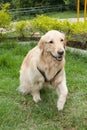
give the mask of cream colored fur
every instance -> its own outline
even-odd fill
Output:
[[[24,93],[26,94],[30,93],[33,97],[33,99],[36,103],[41,100],[40,95],[40,90],[44,85],[45,83],[43,75],[41,74],[37,68],[37,67],[44,72],[45,72],[45,75],[48,80],[51,80],[59,70],[61,70],[59,74],[57,75],[56,76],[52,81],[46,83],[52,85],[57,91],[59,97],[58,98],[57,106],[58,110],[62,110],[64,106],[66,99],[68,91],[66,84],[66,79],[64,67],[65,63],[65,47],[66,43],[65,36],[64,34],[58,31],[54,30],[51,31],[47,32],[40,40],[37,46],[30,51],[28,53],[24,59],[24,60],[21,67],[20,74],[20,83],[19,90]],[[58,55],[59,57],[58,51],[60,51],[60,50],[64,51],[64,53],[62,57],[61,61],[57,60]]]

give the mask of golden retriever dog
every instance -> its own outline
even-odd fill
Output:
[[[45,83],[52,86],[53,87],[57,90],[58,96],[57,106],[58,110],[62,110],[66,101],[67,93],[68,95],[68,90],[66,84],[66,79],[64,67],[65,63],[65,49],[66,43],[65,36],[64,34],[60,32],[55,30],[50,30],[52,31],[48,31],[45,35],[44,34],[41,38],[37,46],[35,47],[30,51],[28,53],[24,59],[21,67],[20,74],[20,85],[18,89],[22,92],[26,94],[30,93],[33,97],[34,102],[36,103],[41,100],[40,95],[40,91],[44,85]]]

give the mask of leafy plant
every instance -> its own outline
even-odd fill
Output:
[[[16,30],[19,34],[21,37],[25,37],[25,33],[26,21],[20,21],[18,22],[17,22],[16,26]]]
[[[30,32],[32,32],[32,27],[29,21],[25,21],[23,20],[16,23],[16,31],[19,35],[19,36],[23,38],[28,35],[29,35]]]
[[[29,23],[31,23],[31,24],[35,29],[40,31],[44,33],[52,29],[52,26],[54,22],[54,19],[51,18],[47,16],[41,15],[37,15],[37,17]],[[56,21],[56,20],[55,19],[55,21]]]
[[[71,24],[71,34],[73,38],[77,41],[79,41],[83,43],[86,43],[87,41],[87,21],[83,22],[85,23],[81,22]]]
[[[8,10],[7,9],[9,8],[10,4],[8,3],[4,4],[0,4],[1,9],[0,12],[0,27],[7,27],[7,25],[9,25],[11,21],[11,16]]]
[[[67,34],[70,29],[70,24],[68,20],[62,21],[48,17],[48,16],[41,15],[37,15],[37,17],[33,20],[31,21],[31,25],[35,27],[33,28],[37,28],[35,29],[39,30],[43,32],[46,32],[50,30],[54,29],[66,32],[67,32]]]
[[[67,35],[68,40],[75,40],[80,42],[85,43],[87,42],[87,21],[83,23],[84,22],[79,22],[71,23],[67,20],[63,21],[51,18],[47,16],[41,15],[37,15],[37,17],[31,21],[31,25],[39,31],[42,31],[44,33],[48,31],[53,29],[57,30],[62,31]]]
[[[2,30],[6,30],[3,28],[5,28],[10,24],[11,20],[11,16],[8,10],[8,9],[10,5],[11,4],[7,3],[5,4],[0,4],[0,9],[1,7],[0,14],[0,29],[1,27],[0,34],[0,40],[1,40],[5,37],[7,36],[6,31],[3,32]]]

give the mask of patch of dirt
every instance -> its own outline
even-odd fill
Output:
[[[87,50],[87,41],[86,43],[82,43],[78,41],[68,41],[67,45],[70,47],[74,47],[75,48]]]

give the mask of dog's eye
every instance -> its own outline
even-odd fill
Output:
[[[63,42],[64,41],[61,37],[60,41]]]
[[[48,42],[52,44],[54,42],[52,40]]]

